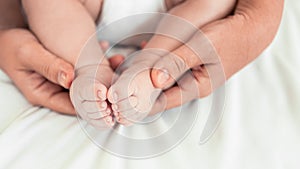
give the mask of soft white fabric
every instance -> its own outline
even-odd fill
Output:
[[[30,106],[8,78],[1,71],[0,76],[0,128],[1,132],[0,139],[0,169],[38,169],[45,168],[49,169],[64,168],[68,169],[81,168],[89,169],[100,168],[132,169],[149,168],[211,168],[230,169],[253,168],[275,168],[294,169],[299,168],[300,144],[300,103],[300,81],[299,77],[300,53],[299,43],[300,31],[300,1],[296,0],[285,1],[285,8],[284,17],[277,37],[272,45],[252,64],[246,67],[229,81],[226,86],[226,107],[222,122],[213,137],[204,145],[198,146],[201,125],[206,117],[203,113],[198,118],[198,122],[184,141],[178,146],[166,154],[155,158],[144,160],[133,160],[123,159],[109,154],[101,150],[91,142],[80,128],[76,118],[57,114],[47,109]],[[201,110],[205,111],[209,107],[210,98],[199,101]]]
[[[101,29],[113,23],[116,25],[112,27],[98,35],[99,39],[108,41],[112,43],[116,43],[128,45],[140,45],[140,41],[145,38],[132,38],[121,43],[119,37],[125,37],[130,36],[134,34],[140,30],[146,30],[142,27],[152,27],[152,32],[156,31],[155,30],[155,25],[150,25],[146,23],[152,22],[157,19],[155,16],[151,16],[147,15],[141,16],[145,14],[160,12],[166,12],[165,0],[125,0],[127,1],[121,0],[104,0],[101,12],[101,15],[98,22],[98,29]],[[142,17],[136,17],[135,19],[129,18],[131,19],[125,19],[133,15],[139,15]]]

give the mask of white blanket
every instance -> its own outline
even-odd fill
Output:
[[[253,168],[290,168],[299,168],[300,146],[300,95],[300,80],[299,76],[300,56],[300,37],[300,0],[290,0],[285,2],[284,17],[278,35],[270,47],[253,63],[245,68],[226,83],[226,105],[224,115],[221,123],[213,137],[205,145],[198,145],[201,127],[206,116],[201,113],[197,122],[187,137],[176,147],[163,155],[148,159],[140,160],[125,159],[110,154],[100,149],[90,141],[81,128],[75,117],[61,115],[44,108],[34,107],[29,104],[15,87],[7,76],[0,71],[0,169],[8,169],[12,168],[19,169],[64,168],[68,169],[81,168],[89,169],[100,168],[134,169],[147,168],[226,168],[230,169]],[[201,110],[206,110],[209,105],[211,97],[198,101]]]

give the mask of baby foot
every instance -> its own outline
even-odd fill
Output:
[[[112,112],[106,100],[107,98],[107,90],[111,83],[111,80],[113,76],[113,71],[110,66],[105,64],[97,65],[86,66],[81,68],[76,71],[76,76],[77,76],[73,82],[70,90],[70,94],[71,100],[77,112],[81,117],[83,119],[93,126],[98,129],[103,129],[108,128],[113,126],[115,122],[112,116]]]
[[[112,105],[112,109],[116,119],[118,122],[124,125],[128,125],[141,120],[147,116],[151,110],[154,103],[161,91],[153,86],[150,76],[151,64],[152,66],[151,58],[154,58],[151,53],[146,53],[147,57],[151,57],[146,60],[139,58],[134,63],[133,61],[133,66],[124,71],[117,80],[110,88],[108,92],[108,99]],[[145,56],[145,53],[142,55]]]

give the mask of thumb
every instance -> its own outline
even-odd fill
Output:
[[[168,88],[174,84],[186,71],[195,66],[201,64],[201,62],[199,58],[194,52],[185,45],[182,45],[182,46],[178,48],[171,53],[168,54],[164,56],[154,64],[153,68],[151,72],[151,77],[153,85],[158,88],[164,89]]]
[[[31,44],[30,49],[28,49],[26,55],[29,55],[22,58],[26,58],[24,62],[28,69],[35,71],[50,81],[56,84],[58,84],[65,88],[69,88],[74,78],[74,70],[73,66],[69,63],[58,57],[49,52],[40,44],[36,41]]]

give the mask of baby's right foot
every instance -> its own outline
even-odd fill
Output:
[[[98,129],[103,129],[111,127],[115,124],[114,120],[112,116],[112,112],[106,100],[107,90],[111,83],[113,75],[113,71],[109,65],[103,64],[98,65],[86,66],[81,68],[76,71],[76,77],[72,84],[70,91],[70,96],[73,104],[77,113],[85,120],[94,127]]]

